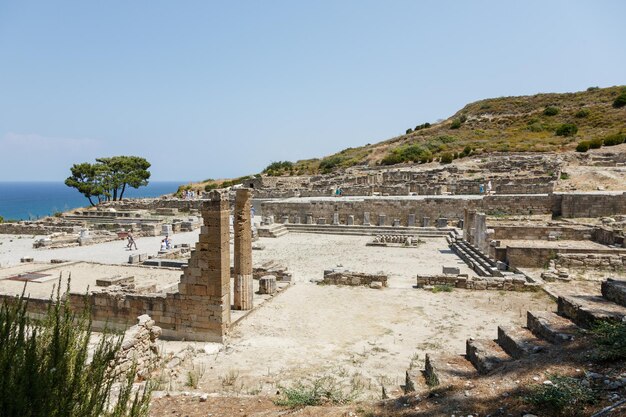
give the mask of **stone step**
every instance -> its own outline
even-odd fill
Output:
[[[463,355],[446,355],[434,353],[427,353],[425,359],[425,367],[424,376],[427,384],[431,387],[448,387],[462,380],[466,380],[477,376],[477,372],[473,365]]]
[[[573,322],[550,311],[527,311],[527,326],[535,335],[544,339],[552,343],[560,343],[572,341],[577,336],[579,329]]]
[[[486,374],[491,372],[504,363],[510,361],[511,357],[493,340],[481,339],[468,339],[466,343],[466,357],[474,366],[480,374]]]
[[[518,326],[498,326],[498,337],[497,342],[504,351],[514,358],[521,358],[529,355],[538,353],[546,349],[547,346],[546,342],[539,339],[528,329]]]
[[[606,281],[602,282],[601,289],[603,297],[608,300],[618,304],[622,306],[626,306],[626,281],[609,278]]]
[[[570,296],[559,296],[557,303],[558,305],[558,313],[563,316],[568,318],[578,325],[585,328],[592,328],[595,322],[600,320],[621,321],[626,317],[626,307],[619,305],[607,300],[600,296],[584,295],[572,295]]]
[[[383,234],[416,236],[428,238],[431,237],[446,237],[450,232],[449,228],[440,230],[428,228],[406,227],[397,227],[349,225],[310,225],[302,224],[288,223],[284,225],[289,231],[299,233],[337,234],[340,235],[376,235]]]

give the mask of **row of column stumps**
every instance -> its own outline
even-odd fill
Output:
[[[253,282],[252,259],[252,240],[251,217],[251,191],[248,189],[238,189],[236,192],[233,224],[234,234],[234,309],[239,310],[249,310],[253,308]]]

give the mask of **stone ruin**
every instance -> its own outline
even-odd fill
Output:
[[[87,294],[69,292],[71,304],[77,308],[88,304],[92,315],[94,331],[107,328],[126,329],[135,318],[146,314],[151,317],[150,324],[159,328],[164,339],[222,342],[231,324],[231,297],[235,309],[250,310],[253,306],[253,275],[260,274],[267,275],[266,268],[253,273],[251,255],[250,191],[241,189],[237,194],[235,209],[235,244],[234,263],[235,292],[231,295],[230,238],[230,207],[227,193],[212,191],[209,201],[203,201],[201,213],[203,221],[199,238],[180,279],[176,291],[155,293],[155,288],[136,288],[132,277],[115,276],[107,280],[104,288]],[[31,299],[28,312],[36,315],[44,313],[50,300]],[[292,279],[288,273],[280,274],[281,281]],[[3,294],[3,298],[13,297]]]
[[[389,246],[402,247],[417,247],[420,242],[419,238],[417,236],[397,235],[376,235],[372,240],[365,245],[370,246],[381,246],[385,247]]]

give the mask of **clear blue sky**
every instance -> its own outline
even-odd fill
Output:
[[[197,180],[238,176],[261,171],[270,161],[319,157],[345,148],[388,139],[417,124],[450,116],[468,102],[490,97],[584,90],[588,87],[626,84],[625,1],[398,1],[337,0],[331,1],[113,1],[51,1],[1,0],[0,5],[0,180],[64,180],[73,162],[93,161],[96,157],[123,154],[142,155],[152,162],[154,180]]]

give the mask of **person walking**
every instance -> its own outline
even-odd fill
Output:
[[[135,241],[131,233],[128,233],[127,239],[128,239],[127,249],[132,250],[132,249],[134,245],[134,249],[137,250],[137,246]]]

